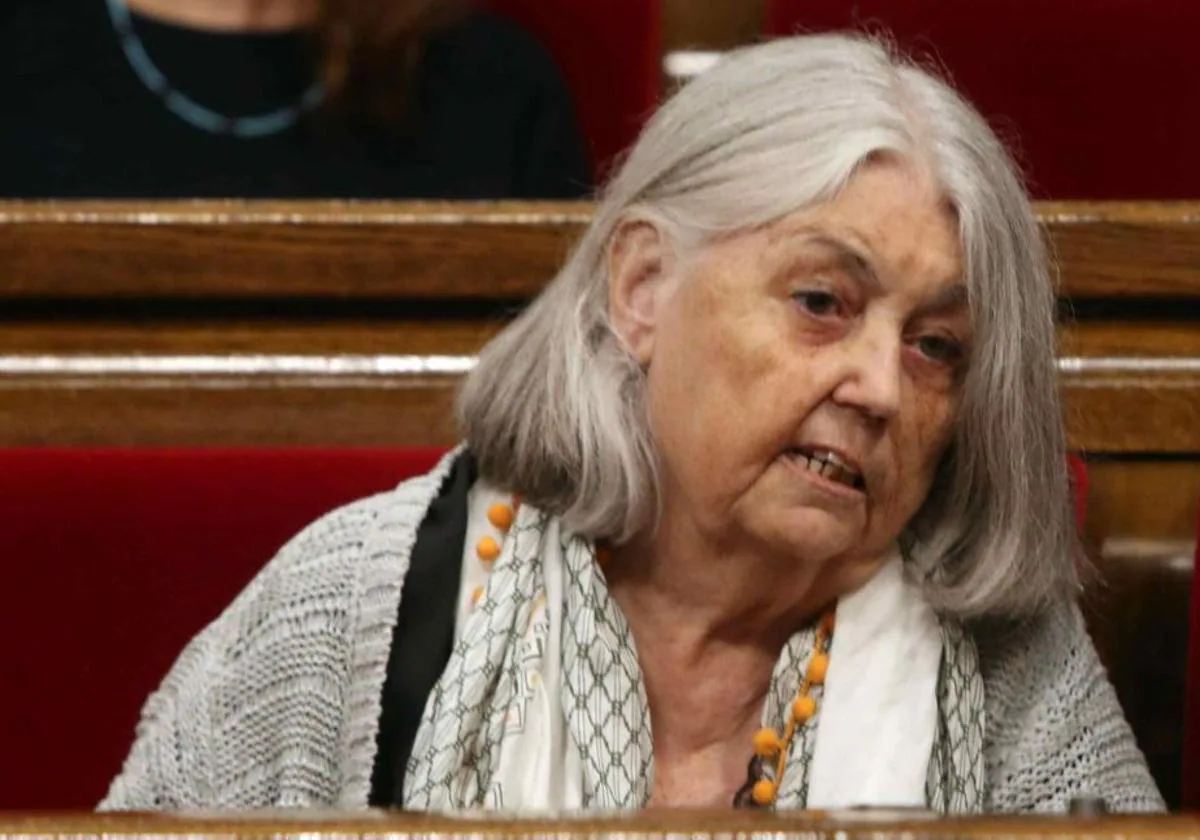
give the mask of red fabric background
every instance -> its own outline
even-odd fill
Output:
[[[3,564],[4,596],[0,621],[0,809],[90,808],[100,800],[131,744],[139,709],[186,642],[213,619],[286,540],[315,518],[349,501],[391,488],[410,475],[428,471],[441,453],[433,450],[243,451],[0,450],[0,560]]]
[[[573,93],[582,128],[590,144],[594,168],[603,175],[616,155],[632,144],[644,122],[658,102],[661,86],[661,0],[481,0],[482,4],[516,20],[540,39],[556,60]]]
[[[960,87],[1005,136],[1018,135],[1036,196],[1058,198],[1164,199],[1200,197],[1200,171],[1193,148],[1200,129],[1200,73],[1197,68],[1200,4],[1193,0],[1089,0],[1085,2],[1026,0],[769,0],[766,23],[769,34],[849,28],[890,31],[903,46],[938,55]]]

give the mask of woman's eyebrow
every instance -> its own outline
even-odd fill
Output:
[[[883,294],[885,289],[876,272],[865,248],[859,246],[850,239],[822,232],[811,232],[798,238],[796,246],[816,246],[829,252],[833,260],[843,269],[860,281],[872,294]],[[941,311],[964,305],[968,302],[968,289],[962,282],[954,282],[943,286],[929,296],[919,307],[920,312]]]
[[[797,250],[804,247],[816,246],[829,253],[838,266],[867,286],[872,293],[882,293],[883,287],[865,251],[854,244],[840,237],[821,232],[809,232],[798,237],[794,246]]]
[[[832,251],[840,266],[858,279],[874,293],[882,293],[884,288],[865,250],[842,238],[819,233],[810,240]]]

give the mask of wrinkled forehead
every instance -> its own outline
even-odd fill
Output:
[[[903,291],[950,300],[966,298],[962,240],[957,212],[936,181],[911,167],[878,164],[863,168],[830,200],[792,212],[762,228],[764,256],[769,262],[818,258],[877,286],[880,292]]]

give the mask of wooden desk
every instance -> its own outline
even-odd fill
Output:
[[[0,815],[0,838],[64,838],[177,837],[252,840],[271,838],[294,838],[306,840],[369,838],[451,840],[486,838],[524,840],[656,840],[670,838],[697,840],[760,840],[834,840],[902,838],[969,838],[973,840],[1048,840],[1062,838],[1097,840],[1179,840],[1200,836],[1200,819],[1187,816],[1156,817],[1118,816],[1083,820],[1064,817],[985,817],[974,819],[898,819],[865,814],[839,818],[818,813],[782,815],[726,811],[667,812],[661,810],[622,818],[503,820],[490,818],[464,819],[371,812],[355,815],[293,813],[271,817],[260,815],[220,815],[209,818],[156,815]]]

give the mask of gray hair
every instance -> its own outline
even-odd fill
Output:
[[[762,225],[833,198],[865,161],[882,153],[917,161],[931,169],[957,213],[975,339],[956,426],[929,497],[902,537],[902,544],[935,609],[961,618],[1028,614],[1077,588],[1078,543],[1071,517],[1065,441],[1056,371],[1055,298],[1046,250],[1023,185],[1003,145],[975,110],[945,83],[878,40],[859,36],[823,35],[788,38],[736,51],[678,92],[651,120],[599,200],[593,220],[563,268],[539,297],[484,349],[459,398],[457,416],[483,476],[562,517],[565,527],[586,536],[623,541],[654,522],[658,511],[656,456],[649,429],[642,371],[609,324],[606,255],[613,234],[625,219],[646,218],[669,232],[681,249]]]

